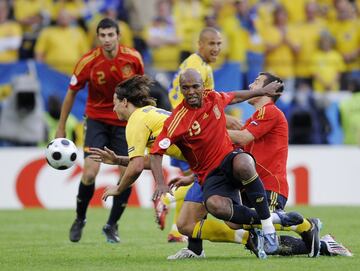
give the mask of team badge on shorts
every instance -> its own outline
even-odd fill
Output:
[[[221,113],[217,105],[216,104],[213,108],[213,111],[215,115],[216,119],[218,119],[219,120],[221,116]]]
[[[159,143],[159,147],[162,149],[166,149],[170,147],[171,143],[170,139],[169,138],[166,138],[162,139]]]

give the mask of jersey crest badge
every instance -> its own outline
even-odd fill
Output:
[[[209,117],[209,116],[206,112],[203,116],[202,120],[203,118],[203,120]]]
[[[169,138],[166,138],[162,139],[159,143],[159,147],[162,149],[166,149],[170,147],[171,143],[170,139]]]
[[[122,73],[124,78],[128,78],[132,76],[133,75],[132,66],[131,68],[130,64],[126,64],[126,65],[122,67]]]
[[[217,105],[216,104],[213,108],[213,111],[217,120],[219,120],[221,116],[221,113]]]

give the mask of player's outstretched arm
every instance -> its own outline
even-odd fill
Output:
[[[228,133],[233,143],[238,144],[242,146],[244,146],[248,144],[254,140],[256,138],[246,129],[242,130],[228,130]]]
[[[156,201],[154,200],[160,199],[161,196],[166,194],[167,193],[173,194],[171,192],[171,191],[165,182],[162,169],[162,164],[163,156],[159,154],[151,154],[150,157],[150,164],[151,168],[155,181],[156,185],[155,190],[153,194],[152,200]]]
[[[55,136],[55,138],[64,137],[66,137],[66,133],[65,130],[66,126],[66,122],[74,103],[77,92],[70,89],[68,89],[63,103],[62,106],[59,121],[57,129]]]
[[[271,96],[269,97],[281,95],[281,93],[279,90],[282,86],[283,88],[283,83],[280,83],[276,81],[274,81],[265,86],[265,87],[253,90],[234,91],[235,96],[231,103],[231,104],[235,103],[239,103],[252,98],[260,96]]]
[[[142,172],[144,168],[144,157],[132,157],[126,169],[124,174],[121,179],[119,184],[116,186],[111,186],[107,188],[104,192],[102,199],[106,201],[106,199],[110,196],[112,196],[119,195],[134,183],[138,178]]]
[[[129,162],[129,157],[116,155],[113,151],[105,146],[104,150],[97,148],[90,148],[89,153],[90,153],[89,158],[97,162],[113,165],[115,165],[128,166]]]

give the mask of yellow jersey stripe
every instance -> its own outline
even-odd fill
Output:
[[[173,129],[174,124],[175,126],[175,121],[176,123],[179,116],[186,108],[184,107],[182,107],[175,115],[174,119],[172,121],[169,126],[169,131]]]
[[[143,63],[141,55],[139,52],[129,49],[131,48],[124,47],[120,47],[121,53],[126,54],[132,55],[133,56],[137,58],[142,65],[143,65]]]
[[[169,132],[171,130],[175,122],[176,122],[179,115],[183,111],[187,108],[183,107],[176,113],[174,118],[170,124],[168,130],[169,128]]]
[[[181,120],[185,115],[188,111],[184,106],[176,115],[174,119],[170,125],[169,128],[168,133],[168,135],[170,138],[177,127]]]
[[[87,64],[100,54],[100,48],[99,48],[93,52],[93,53],[86,57],[81,60],[77,66],[74,73],[77,76],[83,69],[86,65]]]
[[[265,108],[264,106],[261,111],[261,115],[260,115],[259,119],[264,119],[266,109]]]
[[[175,117],[177,117],[176,121],[172,122],[173,125],[172,126],[170,130],[169,128],[169,134],[170,138],[179,124],[181,120],[186,114],[188,111],[189,110],[184,107],[184,111],[183,109],[182,112]]]

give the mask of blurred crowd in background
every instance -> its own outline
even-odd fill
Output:
[[[84,53],[96,45],[96,25],[104,16],[118,20],[121,34],[120,44],[136,48],[143,56],[147,74],[151,75],[157,82],[159,101],[167,110],[166,93],[174,74],[183,60],[196,50],[198,33],[206,26],[216,27],[223,35],[223,48],[218,60],[214,65],[216,89],[227,91],[234,89],[246,89],[260,71],[268,71],[282,78],[285,83],[285,91],[278,104],[289,120],[290,144],[360,144],[360,0],[166,0],[0,0],[0,146],[32,146],[47,142],[52,138],[60,110],[62,96],[59,89],[44,97],[38,77],[34,76],[37,65],[42,64],[64,76],[70,76],[76,63]],[[70,122],[68,135],[81,145],[82,135],[81,119],[76,114]],[[27,62],[29,73],[11,79],[7,73],[15,64]],[[251,115],[245,105],[229,108],[230,112],[244,119]],[[39,93],[29,94],[28,88],[39,89]],[[35,68],[28,60],[34,60]],[[229,79],[223,74],[232,74]],[[34,135],[26,137],[26,132]],[[27,117],[28,127],[24,122]],[[22,130],[17,127],[23,125]],[[66,86],[61,91],[66,91]]]

